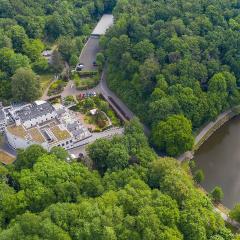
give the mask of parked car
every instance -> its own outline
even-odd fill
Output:
[[[79,99],[82,99],[84,97],[82,93],[81,92],[78,96]]]
[[[97,67],[98,65],[95,60],[94,62],[93,60],[93,66]]]
[[[76,67],[76,70],[80,71],[84,68],[84,64],[83,63],[79,63]]]

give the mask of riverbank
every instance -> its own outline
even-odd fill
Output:
[[[214,134],[216,130],[217,130],[226,123],[234,117],[240,114],[240,106],[236,106],[220,114],[215,121],[212,121],[205,125],[199,132],[196,136],[195,138],[193,150],[192,151],[188,151],[179,156],[177,159],[181,162],[193,159],[195,151],[197,151],[206,140]]]
[[[212,121],[208,123],[203,127],[200,129],[195,138],[193,150],[191,151],[186,152],[177,158],[180,162],[182,162],[190,160],[194,158],[195,153],[202,145],[204,143],[220,128],[225,124],[231,120],[231,119],[240,114],[240,106],[237,106],[233,108],[226,111],[219,115],[215,121]],[[222,206],[215,206],[214,208],[215,212],[217,212],[221,215],[225,222],[226,222],[238,230],[240,229],[240,223],[237,222],[230,218],[228,214],[229,210],[226,206],[220,205]],[[202,190],[207,193],[207,191],[201,187]]]

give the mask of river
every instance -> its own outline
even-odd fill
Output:
[[[211,136],[200,148],[195,154],[195,159],[197,167],[203,170],[205,175],[205,179],[202,185],[207,191],[211,191],[216,185],[222,187],[224,194],[223,204],[231,209],[236,203],[240,203],[240,116],[234,118],[224,125]]]

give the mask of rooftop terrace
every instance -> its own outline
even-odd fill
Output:
[[[44,143],[46,140],[45,139],[40,132],[38,128],[32,128],[28,130],[28,132],[31,136],[32,140],[38,143]]]
[[[0,150],[0,162],[1,162],[6,165],[13,163],[15,160],[16,159],[15,156],[12,155],[2,150]]]
[[[63,130],[59,128],[61,127],[57,126],[55,126],[50,129],[51,131],[54,135],[58,141],[61,141],[71,138],[71,136],[69,132],[67,132],[69,131],[65,129]]]
[[[11,125],[13,126],[8,126],[7,129],[11,134],[21,138],[23,138],[27,137],[27,132],[24,128],[24,127],[20,125],[21,126]]]

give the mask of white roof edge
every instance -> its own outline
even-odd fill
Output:
[[[47,102],[43,100],[38,100],[34,102],[38,105],[41,105]]]

